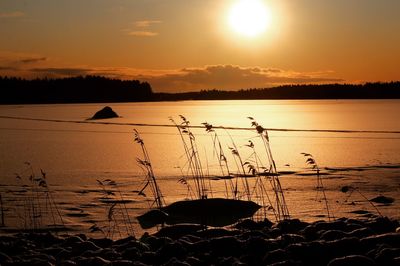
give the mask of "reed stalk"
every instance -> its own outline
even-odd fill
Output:
[[[206,122],[205,123],[201,123],[205,126],[206,132],[210,134],[213,145],[213,155],[215,155],[218,159],[218,163],[222,176],[224,180],[225,190],[226,197],[229,198],[229,190],[230,188],[231,197],[235,199],[234,187],[233,183],[231,179],[231,174],[228,163],[227,158],[224,153],[221,142],[218,135],[216,131],[214,130],[212,125]]]
[[[345,202],[349,200],[349,199],[355,190],[363,199],[364,199],[373,207],[378,214],[379,216],[383,217],[383,215],[379,210],[377,206],[370,200],[356,187],[349,186],[345,186],[340,190],[344,193],[350,191],[350,192],[345,201]]]
[[[164,198],[156,180],[149,154],[143,140],[138,132],[135,128],[134,133],[134,141],[140,145],[142,151],[143,157],[143,159],[137,158],[137,161],[140,166],[144,168],[147,178],[147,182],[146,184],[139,193],[139,194],[143,193],[144,189],[149,185],[153,194],[157,208],[160,209],[165,205]]]
[[[238,198],[238,182],[239,178],[240,178],[242,182],[242,186],[244,187],[244,193],[247,198],[247,200],[251,201],[251,193],[249,184],[247,179],[248,175],[246,174],[245,165],[240,154],[236,144],[232,137],[227,130],[226,132],[230,139],[233,147],[227,147],[230,149],[233,156],[239,174],[236,176],[235,191],[235,195],[237,200]]]
[[[1,227],[5,227],[5,221],[4,214],[4,210],[2,196],[0,193],[0,201],[1,217]]]
[[[267,218],[267,209],[272,209],[276,221],[278,218],[274,208],[268,192],[264,184],[264,181],[262,173],[264,173],[266,169],[263,165],[261,160],[258,155],[256,151],[254,143],[250,139],[247,145],[244,146],[251,148],[252,152],[249,157],[244,164],[247,165],[249,173],[250,172],[257,177],[253,189],[252,194],[255,194],[257,198],[261,199],[262,206],[264,206],[263,210],[264,218]],[[266,207],[267,202],[269,205],[269,207]]]
[[[324,202],[327,213],[328,219],[330,222],[334,217],[331,213],[326,195],[325,190],[322,179],[320,175],[320,169],[316,161],[312,155],[308,153],[301,153],[306,159],[306,163],[311,166],[311,167],[315,172],[316,170],[317,183],[316,187],[317,193],[317,199],[318,197],[318,193],[321,192],[322,194],[322,199]]]
[[[180,115],[182,122],[179,124],[176,123],[174,119],[170,118],[170,120],[175,126],[178,130],[184,149],[188,167],[188,171],[194,181],[197,195],[198,199],[206,199],[208,196],[208,191],[211,191],[211,187],[207,188],[204,175],[201,161],[196,142],[196,138],[190,129],[190,122],[184,116]]]
[[[286,219],[290,219],[290,214],[286,202],[284,193],[279,179],[279,175],[277,171],[275,162],[273,158],[271,149],[269,143],[269,138],[267,130],[257,123],[251,116],[247,118],[251,120],[251,124],[256,130],[262,140],[266,153],[270,167],[266,173],[269,178],[271,186],[275,195],[275,204],[274,208],[276,208],[276,217],[278,221]]]
[[[57,226],[61,225],[65,227],[63,219],[59,209],[52,195],[52,192],[47,182],[46,173],[40,168],[41,176],[37,176],[32,166],[28,161],[24,163],[29,167],[24,172],[28,171],[29,173],[28,181],[29,181],[28,185],[29,189],[26,196],[23,196],[23,216],[18,216],[23,219],[25,229],[30,230],[34,230],[42,228],[44,226],[44,222],[51,222],[51,225]],[[23,182],[21,175],[16,174],[17,179]],[[25,186],[22,182],[21,186]]]

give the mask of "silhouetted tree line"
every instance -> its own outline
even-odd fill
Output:
[[[136,80],[125,80],[113,79],[97,76],[76,77],[53,79],[37,79],[29,80],[17,78],[0,77],[0,103],[4,104],[27,103],[77,103],[100,102],[123,102],[146,101],[152,100],[153,93],[150,84]]]
[[[229,100],[252,99],[400,99],[400,82],[355,84],[337,84],[317,85],[313,84],[305,85],[285,85],[271,88],[255,89],[244,89],[236,91],[212,90],[204,90],[197,92],[173,93],[153,93],[149,83],[136,80],[125,80],[113,79],[97,76],[80,77],[53,79],[37,79],[29,80],[17,78],[0,77],[0,103],[5,104],[28,103],[78,103],[101,102],[123,102],[156,101],[199,100]]]
[[[390,82],[388,83],[377,83],[355,84],[336,84],[316,85],[312,84],[306,85],[285,85],[271,88],[255,89],[243,89],[238,91],[208,90],[203,90],[199,92],[192,92],[172,94],[166,93],[156,93],[154,99],[162,101],[177,100],[228,100],[251,99],[400,99],[400,82]]]

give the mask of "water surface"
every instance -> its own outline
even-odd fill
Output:
[[[83,216],[73,214],[67,221],[73,225],[87,229],[94,221],[103,221],[107,211],[107,204],[99,204],[101,191],[96,180],[113,179],[120,185],[126,197],[133,201],[128,207],[134,216],[144,212],[152,203],[151,198],[138,197],[137,192],[144,184],[144,174],[135,159],[142,156],[140,146],[134,142],[133,133],[134,127],[140,132],[149,152],[154,170],[168,203],[188,196],[186,187],[177,182],[186,172],[186,160],[178,131],[172,127],[165,127],[60,123],[39,121],[0,119],[0,183],[6,204],[12,205],[22,184],[16,177],[16,173],[26,177],[30,174],[28,165],[24,163],[29,161],[38,175],[42,168],[46,173],[47,180],[58,196],[58,201],[64,206],[62,212],[68,214],[75,208],[88,214]],[[192,125],[201,125],[204,121],[217,126],[236,127],[250,127],[248,116],[254,117],[258,123],[267,128],[310,130],[400,131],[400,123],[397,116],[400,112],[400,100],[264,100],[260,101],[199,101],[136,103],[108,103],[122,117],[104,121],[156,125],[171,124],[169,117],[180,123],[179,115],[184,115]],[[400,184],[398,166],[400,162],[400,134],[318,132],[296,131],[269,131],[270,143],[278,171],[308,172],[302,152],[312,153],[321,168],[340,168],[340,172],[332,172],[325,178],[329,197],[336,199],[341,186],[351,183],[363,187],[368,196],[385,193],[398,198]],[[62,105],[18,105],[0,106],[0,116],[84,121],[107,104],[66,104]],[[283,175],[281,179],[288,198],[289,209],[300,218],[318,219],[323,207],[315,203],[314,176]],[[217,133],[229,162],[231,171],[238,172],[234,158],[229,149],[236,145],[244,161],[251,160],[252,151],[247,145],[251,139],[264,165],[268,167],[264,149],[256,131],[217,129]],[[202,129],[193,129],[205,174],[221,175],[219,164],[214,152],[211,134]],[[222,182],[212,181],[216,193],[222,193],[223,187]],[[334,207],[344,215],[350,209],[341,205]],[[391,215],[396,215],[396,208],[386,207]],[[385,174],[386,169],[391,169],[389,174]],[[7,211],[12,212],[11,206]]]

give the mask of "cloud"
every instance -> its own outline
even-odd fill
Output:
[[[159,33],[153,30],[149,29],[152,25],[162,23],[162,21],[158,20],[138,20],[140,21],[136,21],[133,23],[134,27],[133,29],[122,29],[123,32],[130,36],[141,37],[154,37],[158,35],[159,35]]]
[[[134,23],[135,27],[144,28],[149,27],[154,24],[158,24],[163,22],[159,20],[141,20],[139,21],[135,21]]]
[[[32,57],[34,58],[29,58],[21,59],[20,62],[26,64],[31,63],[35,63],[43,61],[45,61],[48,59],[45,57]]]
[[[0,13],[0,19],[5,18],[16,18],[23,17],[26,15],[23,12],[19,11],[16,11],[12,12],[6,12]]]
[[[306,72],[298,72],[272,68],[248,67],[244,67],[233,65],[212,65],[198,68],[186,68],[179,70],[175,70],[170,73],[166,73],[159,75],[142,75],[136,76],[136,78],[147,81],[151,84],[155,91],[161,91],[165,92],[172,91],[195,91],[205,89],[215,89],[234,90],[250,88],[262,88],[288,84],[298,84],[313,83],[318,84],[344,82],[341,78],[330,77],[333,73],[330,71]]]
[[[18,69],[14,67],[6,66],[0,66],[0,71],[18,71]]]
[[[43,67],[52,62],[47,62],[48,58],[41,55],[36,54],[16,52],[10,51],[0,51],[0,75],[17,76],[26,77],[30,77],[34,74],[27,68],[32,67]]]
[[[45,77],[54,78],[91,75],[97,75],[121,79],[134,79],[149,82],[155,92],[176,92],[195,91],[211,89],[234,90],[252,88],[265,88],[288,84],[309,84],[342,83],[346,81],[337,77],[333,71],[324,71],[302,72],[277,68],[259,67],[258,66],[248,67],[227,64],[225,65],[210,65],[202,67],[194,67],[178,69],[140,69],[124,67],[94,67],[82,65],[80,66],[75,65],[69,66],[60,62],[55,62],[42,55],[5,52],[0,52],[0,75],[17,76],[28,78]]]
[[[70,76],[82,76],[86,75],[91,74],[92,70],[93,69],[83,68],[33,68],[29,70],[32,72],[48,75],[46,76],[55,76],[59,77]]]
[[[31,64],[43,62],[47,60],[48,60],[48,58],[42,55],[27,53],[16,52],[10,51],[0,51],[0,63],[4,65],[4,64],[16,66],[23,64]]]
[[[157,32],[149,31],[129,31],[127,34],[131,36],[146,37],[153,37],[158,35],[158,33]]]

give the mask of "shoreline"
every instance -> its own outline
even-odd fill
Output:
[[[257,222],[247,219],[240,222],[230,229],[216,228],[205,229],[198,225],[181,225],[166,227],[153,234],[144,233],[139,239],[130,236],[116,240],[105,238],[89,238],[86,234],[66,235],[57,235],[50,233],[24,233],[0,236],[0,264],[5,265],[240,265],[398,265],[400,261],[400,221],[384,217],[375,217],[366,219],[339,218],[333,221],[318,221],[309,223],[296,219],[286,220],[276,223],[272,223],[267,220]]]

